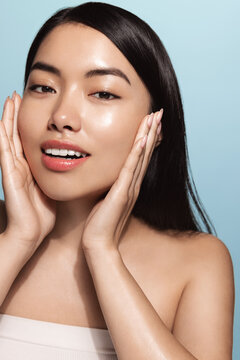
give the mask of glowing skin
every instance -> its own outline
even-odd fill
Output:
[[[78,24],[66,24],[55,28],[43,41],[32,64],[43,62],[53,66],[61,72],[60,76],[48,71],[35,69],[30,74],[19,112],[18,124],[24,151],[34,177],[44,193],[55,200],[71,200],[89,196],[95,198],[104,193],[115,181],[124,162],[131,149],[137,130],[142,119],[150,111],[150,97],[148,92],[135,70],[124,56],[110,40],[103,34],[89,27]],[[54,139],[68,141],[81,147],[91,154],[89,159],[67,172],[58,172],[47,169],[41,162],[41,152],[40,143]],[[86,77],[87,72],[97,68],[116,68],[122,71],[127,77],[131,84],[125,79],[116,75],[94,75],[90,77]],[[110,96],[103,100],[98,92],[109,92],[120,98]],[[38,87],[33,90],[29,88],[36,84],[50,87],[51,89]]]
[[[157,231],[132,216],[123,232],[123,226],[141,183],[143,174],[157,139],[157,123],[152,116],[148,117],[149,132],[141,125],[138,135],[148,134],[143,154],[137,151],[137,146],[130,152],[139,124],[149,109],[150,99],[147,91],[133,68],[115,46],[102,34],[90,28],[71,24],[56,28],[43,42],[34,60],[54,66],[61,72],[61,76],[37,69],[32,71],[24,94],[19,116],[19,128],[25,153],[34,176],[43,191],[51,198],[64,201],[51,201],[56,207],[56,219],[54,207],[32,183],[25,161],[18,155],[17,168],[7,134],[13,134],[16,144],[15,150],[20,148],[17,135],[12,131],[13,115],[13,101],[7,100],[8,105],[0,127],[0,148],[4,188],[8,212],[5,218],[12,219],[12,232],[0,234],[0,293],[1,313],[38,320],[94,328],[108,328],[119,359],[124,360],[164,360],[231,359],[232,329],[234,302],[234,286],[231,260],[227,250],[220,241],[207,234],[190,235],[183,232]],[[88,159],[70,170],[61,172],[48,169],[41,162],[42,153],[40,147],[55,145],[48,140],[66,141],[92,155]],[[116,75],[86,77],[87,73],[97,67],[114,67],[120,69],[132,83]],[[110,187],[117,177],[126,158],[126,166],[105,199],[95,205],[97,196]],[[117,95],[118,99],[103,100],[98,98],[98,91],[109,91]],[[41,89],[29,90],[35,84],[52,87],[52,92],[40,93]],[[0,229],[4,226],[0,215]],[[17,96],[15,105],[21,100]],[[33,256],[29,260],[29,250]]]

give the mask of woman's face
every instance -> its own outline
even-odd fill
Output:
[[[33,175],[43,192],[52,199],[59,200],[71,200],[86,196],[97,197],[109,189],[116,179],[129,153],[135,138],[140,122],[150,109],[150,95],[134,69],[117,47],[103,34],[89,27],[79,24],[65,24],[56,28],[45,38],[37,52],[23,97],[19,113],[18,124],[25,155]],[[91,154],[82,160],[73,160],[55,157],[51,148],[65,150],[60,153],[66,157],[66,149],[69,157],[73,156],[72,151],[81,149],[83,153]],[[49,154],[43,154],[43,146]]]

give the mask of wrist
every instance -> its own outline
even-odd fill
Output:
[[[105,254],[118,252],[118,250],[117,246],[115,246],[114,240],[111,238],[102,238],[86,239],[84,236],[82,239],[82,246],[84,253],[89,254],[89,256],[93,255],[98,253],[103,255]]]
[[[97,246],[99,247],[85,248],[83,249],[88,265],[92,267],[100,266],[103,264],[109,266],[111,266],[111,264],[115,264],[119,262],[119,261],[122,262],[122,258],[120,253],[118,249],[116,247],[112,246]]]
[[[20,270],[24,266],[31,256],[30,251],[29,251],[16,243],[15,243],[7,236],[3,233],[4,234],[0,234],[0,251],[2,259],[1,258],[1,263],[2,263],[6,260],[8,263],[9,268],[11,268],[11,272],[14,268],[17,274]],[[5,255],[7,257],[4,259]]]
[[[34,251],[33,246],[33,242],[23,238],[20,238],[19,235],[16,235],[12,233],[5,231],[4,233],[0,234],[0,243],[1,243],[3,247],[7,248],[10,254],[14,255],[20,259],[27,261],[32,255]]]

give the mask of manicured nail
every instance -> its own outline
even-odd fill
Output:
[[[147,135],[145,135],[142,140],[141,142],[141,146],[143,149],[145,145],[147,140]]]
[[[12,100],[14,101],[16,94],[16,92],[15,89],[12,95]]]

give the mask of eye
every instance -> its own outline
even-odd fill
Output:
[[[101,91],[99,92],[95,92],[97,93],[92,94],[93,96],[100,99],[107,100],[119,99],[120,97],[109,92]]]
[[[31,86],[28,88],[32,91],[34,91],[38,93],[46,93],[50,92],[51,93],[55,93],[55,90],[48,86],[37,84]]]

